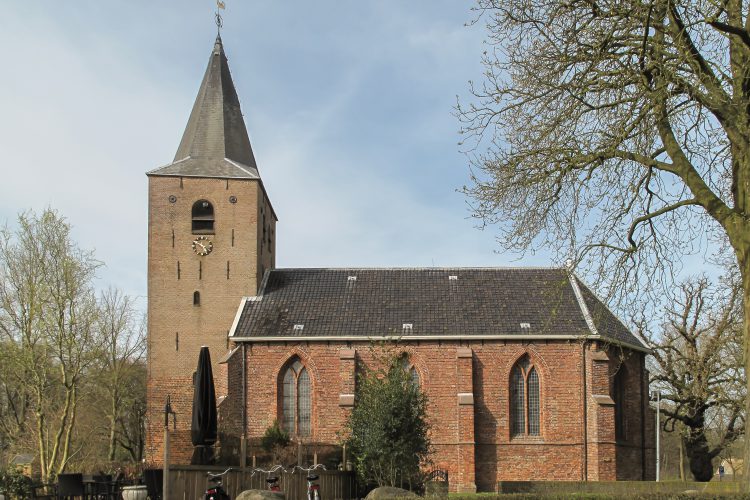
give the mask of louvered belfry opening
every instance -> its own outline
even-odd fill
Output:
[[[193,204],[192,211],[192,234],[214,234],[214,210],[212,204],[206,200],[198,200]]]

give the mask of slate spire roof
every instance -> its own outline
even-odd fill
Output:
[[[456,338],[465,339],[598,339],[623,345],[639,350],[646,350],[645,346],[576,276],[561,268],[407,268],[373,269],[275,269],[266,271],[258,296],[243,299],[230,334],[234,341],[349,340],[388,337],[419,340]]]
[[[146,175],[188,176],[230,178],[259,178],[257,167],[240,107],[238,96],[233,83],[221,37],[217,36],[207,67],[183,136],[172,163],[151,171]]]

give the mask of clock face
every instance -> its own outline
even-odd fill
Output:
[[[205,236],[199,236],[192,242],[192,246],[193,250],[197,255],[204,256],[208,255],[212,250],[213,244],[209,238]]]

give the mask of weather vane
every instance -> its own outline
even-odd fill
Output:
[[[223,26],[223,19],[220,14],[220,10],[225,10],[225,2],[221,1],[222,0],[217,0],[216,3],[215,22],[217,26],[217,32],[220,33],[220,31]]]

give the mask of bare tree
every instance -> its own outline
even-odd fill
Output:
[[[110,461],[114,461],[118,438],[118,429],[124,415],[136,405],[141,392],[133,382],[134,377],[140,372],[140,363],[145,353],[145,323],[140,317],[135,307],[134,301],[130,296],[124,295],[117,289],[109,288],[100,294],[97,326],[98,332],[101,337],[100,372],[99,383],[106,392],[108,400],[108,449],[107,456]]]
[[[97,310],[92,284],[95,272],[100,264],[91,253],[79,249],[71,239],[69,224],[54,211],[46,210],[38,216],[32,212],[19,215],[16,232],[5,229],[0,240],[0,328],[8,355],[14,361],[8,368],[18,402],[23,402],[23,411],[33,414],[31,425],[39,456],[42,477],[46,479],[53,474],[62,472],[75,451],[72,447],[73,431],[75,427],[82,379],[93,360],[92,349],[95,345],[94,326]]]
[[[458,107],[466,148],[473,156],[473,184],[464,190],[475,200],[475,214],[483,223],[500,225],[499,243],[509,249],[550,248],[562,259],[572,257],[606,296],[623,300],[637,287],[648,285],[668,290],[686,255],[705,250],[710,239],[726,243],[733,253],[742,281],[745,362],[750,364],[750,21],[748,0],[478,0],[478,20],[485,20],[488,30],[488,50],[484,53],[485,81],[473,86],[474,102]],[[746,447],[746,463],[750,463],[750,446]]]
[[[145,426],[146,408],[146,364],[140,363],[139,370],[130,373],[132,379],[128,389],[131,396],[129,404],[120,414],[117,421],[118,427],[116,435],[117,443],[126,451],[133,462],[141,462],[144,456],[146,432]]]
[[[664,422],[665,429],[671,432],[679,430],[691,472],[696,481],[709,481],[713,475],[712,460],[744,433],[744,417],[745,375],[742,359],[742,342],[741,291],[739,286],[730,286],[728,290],[712,288],[708,280],[703,277],[683,282],[667,313],[667,318],[659,333],[653,334],[648,326],[648,312],[644,312],[638,322],[640,332],[652,350],[654,362],[652,380],[662,391]]]

